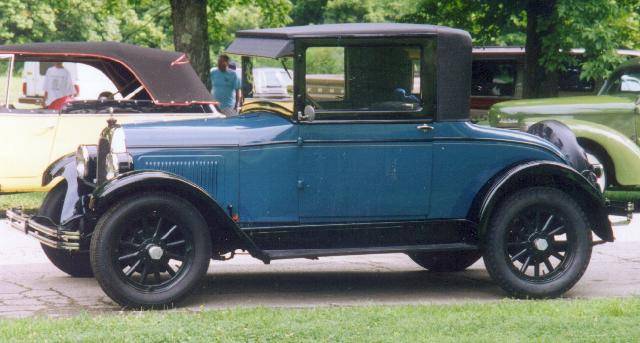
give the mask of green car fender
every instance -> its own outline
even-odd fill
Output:
[[[640,148],[630,139],[618,131],[606,126],[592,122],[575,119],[553,118],[555,117],[545,118],[535,118],[525,119],[525,128],[543,120],[558,120],[567,125],[574,133],[578,139],[588,140],[602,147],[612,161],[615,172],[615,178],[620,185],[629,186],[640,185]]]

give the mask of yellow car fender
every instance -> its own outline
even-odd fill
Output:
[[[640,185],[640,149],[630,138],[611,128],[603,125],[587,121],[572,119],[544,118],[532,118],[533,120],[526,120],[524,124],[528,127],[542,120],[558,120],[567,125],[578,138],[587,139],[601,146],[606,152],[613,163],[615,171],[615,177],[619,184],[625,186],[633,186]]]

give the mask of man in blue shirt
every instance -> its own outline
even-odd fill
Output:
[[[228,55],[223,54],[218,57],[217,68],[212,71],[210,75],[212,87],[212,94],[215,100],[219,103],[218,108],[222,114],[228,117],[234,116],[238,114],[238,110],[241,105],[241,83],[235,71],[229,69],[229,64],[230,60]]]

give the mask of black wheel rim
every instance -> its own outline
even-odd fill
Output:
[[[193,237],[189,229],[166,214],[155,211],[149,211],[131,220],[127,226],[121,230],[115,241],[117,248],[113,250],[112,261],[114,267],[120,278],[128,284],[144,292],[151,292],[162,291],[169,288],[179,281],[192,266],[194,257],[194,244]]]
[[[571,263],[575,254],[575,243],[576,237],[566,216],[556,208],[541,206],[531,206],[520,211],[509,224],[505,244],[506,259],[515,275],[520,279],[536,283],[545,283],[553,281],[562,275]]]

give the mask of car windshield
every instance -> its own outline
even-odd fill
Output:
[[[620,73],[613,77],[608,81],[606,85],[605,94],[614,95],[620,95],[631,94],[635,95],[640,94],[640,69],[636,69],[634,70],[627,70]]]
[[[291,58],[284,58],[276,59],[257,57],[245,57],[245,61],[243,64],[242,74],[243,91],[246,100],[276,100],[279,102],[292,102],[293,98],[293,63]]]
[[[82,100],[110,100],[123,98],[114,84],[103,72],[92,66],[84,63],[12,60],[11,56],[2,56],[0,60],[0,89],[1,97],[0,102],[2,106],[11,109],[46,110],[60,110],[62,106],[73,101]]]

